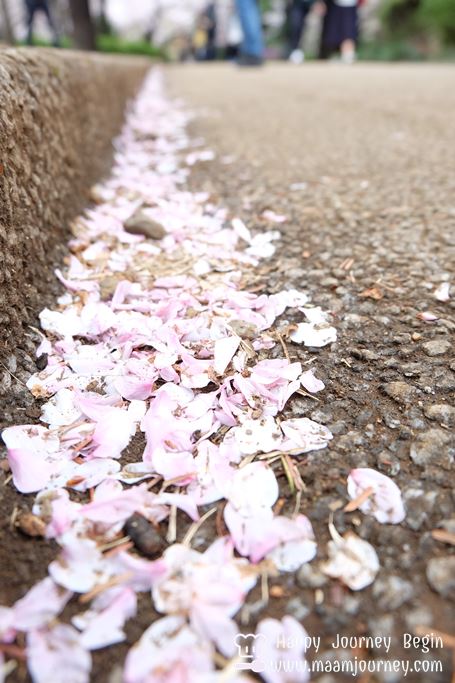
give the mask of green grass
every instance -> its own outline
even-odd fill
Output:
[[[163,59],[165,56],[162,50],[151,44],[145,40],[135,41],[130,41],[122,39],[117,36],[108,34],[101,34],[97,36],[97,47],[99,51],[103,52],[136,55],[142,55],[150,57]]]
[[[99,34],[97,37],[97,48],[100,52],[130,55],[143,55],[152,58],[164,59],[165,55],[163,51],[145,40],[137,41],[128,41],[114,35],[106,34]],[[70,49],[74,47],[73,41],[70,37],[64,36],[60,38],[60,47]],[[53,47],[51,42],[45,40],[33,38],[33,46],[46,48]],[[25,41],[20,41],[18,45],[26,45]]]
[[[49,48],[54,47],[52,43],[43,39],[33,38],[32,47],[38,47]],[[68,37],[64,36],[59,38],[59,47],[66,49],[71,49],[73,46],[71,39]],[[21,41],[17,41],[16,45],[23,46],[27,46],[27,42],[23,40]]]
[[[376,61],[421,61],[425,59],[421,52],[411,43],[404,40],[386,40],[382,41],[378,41],[361,43],[358,48],[358,58],[361,60]]]

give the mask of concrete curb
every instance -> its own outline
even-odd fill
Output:
[[[33,346],[28,336],[30,323],[36,325],[36,314],[53,299],[56,289],[53,267],[62,257],[70,220],[77,215],[88,202],[87,189],[108,171],[113,152],[112,140],[120,130],[127,101],[134,96],[150,64],[150,60],[47,49],[0,49],[0,252],[2,256],[0,270],[0,362],[0,394],[13,390],[15,382],[4,366],[14,373],[32,369]]]

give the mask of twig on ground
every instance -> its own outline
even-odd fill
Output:
[[[174,543],[177,537],[177,507],[173,504],[170,509],[169,517],[168,532],[166,537],[167,543]]]
[[[114,540],[101,546],[99,546],[99,550],[102,552],[115,548],[130,541],[130,540],[129,536],[124,536],[124,537]]]
[[[268,575],[267,571],[263,571],[261,574],[261,595],[264,606],[264,607],[268,605],[269,599],[269,592],[268,579]]]
[[[310,393],[305,391],[305,390],[300,388],[294,393],[299,394],[308,397],[318,402],[320,402],[320,399]]]
[[[12,377],[19,383],[23,386],[25,387],[26,385],[23,381],[18,378],[14,373],[10,371],[8,367],[2,362],[0,360],[0,364],[10,375]]]
[[[344,512],[352,512],[358,509],[374,492],[373,487],[368,487],[363,491],[354,499],[347,503],[344,508]]]
[[[213,514],[217,511],[217,505],[206,512],[198,521],[194,522],[185,535],[182,541],[183,545],[189,546],[192,540],[199,529],[204,522]]]
[[[444,529],[436,529],[431,532],[432,536],[435,540],[452,545],[455,545],[455,534],[452,533]]]
[[[79,597],[79,603],[85,604],[91,601],[95,597],[106,590],[110,588],[120,584],[133,576],[133,572],[125,572],[125,573],[117,575],[113,577],[105,582],[101,584],[96,585],[93,589],[84,594]]]
[[[291,363],[291,359],[285,342],[283,338],[279,332],[277,330],[276,335],[283,349],[283,352],[288,362]]]

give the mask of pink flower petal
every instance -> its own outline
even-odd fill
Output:
[[[383,474],[372,469],[366,468],[358,468],[351,471],[347,483],[348,493],[351,499],[356,498],[369,488],[373,488],[373,492],[360,506],[360,510],[367,514],[372,514],[379,522],[397,524],[401,522],[405,517],[405,511],[404,506],[399,488],[390,478]]]

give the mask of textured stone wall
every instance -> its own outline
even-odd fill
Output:
[[[30,327],[37,324],[37,313],[52,300],[56,290],[53,268],[63,255],[70,220],[88,203],[87,189],[108,171],[112,156],[112,140],[120,130],[126,103],[136,92],[150,64],[147,60],[51,50],[0,50],[0,385],[0,394],[15,395],[20,385],[10,372],[22,379],[31,368],[33,345],[30,338]]]

